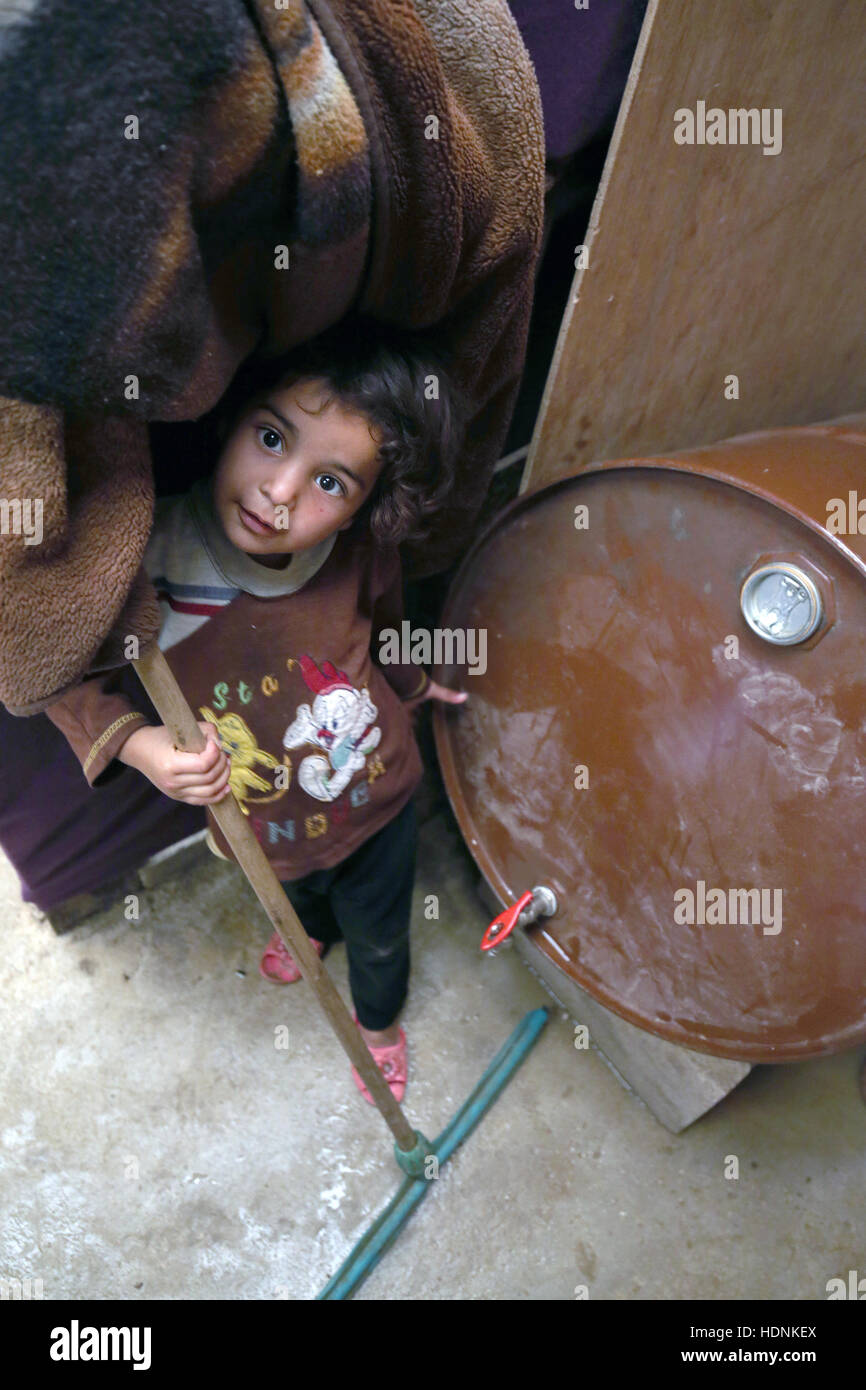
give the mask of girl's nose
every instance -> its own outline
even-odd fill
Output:
[[[292,510],[296,503],[301,484],[300,471],[296,466],[290,465],[277,470],[268,481],[262,484],[261,489],[270,502],[275,506],[285,506]]]

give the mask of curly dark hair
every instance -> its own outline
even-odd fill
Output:
[[[353,520],[357,526],[366,526],[378,544],[423,540],[452,488],[466,420],[466,404],[454,383],[441,352],[434,351],[421,334],[398,330],[390,326],[358,317],[344,320],[313,339],[276,358],[248,360],[239,371],[214,413],[215,442],[221,447],[239,415],[276,386],[286,387],[302,380],[323,380],[341,405],[364,416],[383,436],[378,450],[383,465],[372,492]]]

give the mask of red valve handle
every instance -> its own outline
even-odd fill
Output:
[[[532,900],[533,894],[532,890],[527,890],[513,905],[505,909],[490,923],[485,932],[481,944],[481,950],[486,951],[500,945],[512,932],[517,922],[519,915]]]

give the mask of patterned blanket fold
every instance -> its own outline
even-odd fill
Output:
[[[14,715],[38,712],[93,669],[123,663],[128,634],[148,642],[159,627],[156,597],[140,566],[152,519],[153,479],[148,422],[194,420],[211,410],[249,354],[282,352],[354,311],[409,329],[424,329],[449,360],[470,402],[470,421],[455,493],[434,538],[404,553],[410,575],[441,570],[465,545],[508,425],[522,368],[543,214],[544,148],[540,103],[533,68],[504,0],[155,0],[144,6],[129,0],[23,0],[0,17],[0,699]]]

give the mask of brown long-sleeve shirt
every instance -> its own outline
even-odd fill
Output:
[[[376,548],[367,534],[352,529],[329,538],[313,551],[295,555],[286,570],[267,569],[229,544],[215,522],[205,488],[198,484],[187,497],[167,499],[145,556],[145,566],[159,594],[163,618],[158,641],[197,718],[213,722],[231,758],[231,788],[279,877],[290,880],[338,863],[397,814],[412,795],[424,771],[404,701],[424,692],[430,677],[414,662],[379,665],[380,632],[400,628],[403,612],[400,561],[396,548]],[[45,711],[69,740],[91,785],[100,783],[131,732],[150,721],[131,697],[128,669],[93,675]],[[219,850],[234,858],[209,810],[212,835]]]

